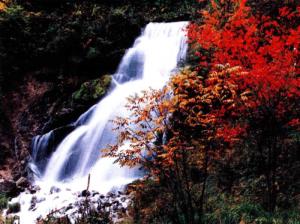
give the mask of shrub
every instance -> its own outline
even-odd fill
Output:
[[[1,193],[0,194],[0,212],[3,208],[4,209],[7,207],[8,199],[6,195]]]
[[[17,203],[12,203],[8,204],[8,212],[6,213],[18,213],[19,212],[21,208],[20,203],[16,202]]]

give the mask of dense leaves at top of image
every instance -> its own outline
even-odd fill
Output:
[[[61,1],[53,0],[35,1],[17,0],[15,1],[2,1],[0,8],[0,53],[1,67],[0,72],[1,86],[4,91],[12,89],[17,81],[21,79],[28,73],[35,74],[43,80],[58,79],[66,76],[79,75],[83,77],[94,78],[105,72],[114,72],[121,57],[127,48],[133,43],[134,39],[148,22],[153,21],[189,20],[194,12],[198,3],[192,0],[175,1],[171,0],[141,1],[132,0],[128,1],[119,0],[111,1],[101,1],[93,0],[85,1],[65,0]]]
[[[251,1],[242,0],[218,1],[211,0],[206,9],[200,11],[201,20],[189,24],[188,31],[190,50],[193,54],[193,66],[182,70],[173,76],[168,86],[158,91],[150,90],[129,99],[128,107],[132,114],[128,117],[120,117],[114,121],[116,128],[120,133],[118,143],[107,148],[106,155],[113,157],[122,165],[132,166],[141,165],[147,172],[144,181],[138,181],[134,186],[136,190],[136,199],[133,207],[136,222],[149,223],[299,223],[300,167],[300,71],[299,67],[300,27],[300,6],[295,2],[278,4],[271,15],[253,9]]]

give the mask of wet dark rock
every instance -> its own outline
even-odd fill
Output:
[[[106,197],[104,195],[99,195],[101,196],[98,198],[103,199]]]
[[[35,194],[37,191],[34,189],[29,189],[30,194]]]
[[[36,192],[41,190],[41,188],[37,185],[33,186],[30,186],[28,189],[31,194],[37,193]]]
[[[114,192],[109,192],[107,195],[107,197],[112,198],[116,198],[116,194],[112,193]]]
[[[8,207],[7,214],[16,213],[18,213],[19,212],[21,208],[20,203],[16,202],[18,203],[12,203],[8,205]]]
[[[108,202],[104,202],[103,205],[105,207],[110,207],[112,204]]]
[[[37,197],[35,196],[33,196],[30,202],[30,205],[29,210],[33,210],[36,206],[37,202]]]
[[[92,195],[93,197],[100,194],[99,192],[93,191],[92,190]]]
[[[81,197],[87,197],[91,195],[91,193],[87,190],[83,190],[81,193]]]
[[[75,207],[71,204],[70,204],[65,208],[65,212],[66,211],[73,209]]]
[[[116,200],[111,203],[118,206],[120,203],[120,202]]]

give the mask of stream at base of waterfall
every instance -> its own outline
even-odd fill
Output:
[[[185,59],[187,50],[187,41],[185,31],[188,22],[175,22],[171,23],[151,23],[146,26],[142,33],[135,41],[132,48],[128,49],[121,61],[113,79],[109,92],[101,101],[79,117],[73,125],[77,127],[59,144],[49,158],[43,158],[42,163],[35,160],[48,148],[48,142],[52,132],[33,138],[32,160],[29,166],[35,173],[34,190],[27,190],[9,203],[20,203],[22,209],[18,214],[21,224],[34,224],[37,218],[43,217],[53,211],[64,208],[64,215],[75,213],[72,204],[84,197],[83,193],[87,186],[89,174],[90,178],[89,189],[95,201],[99,199],[108,200],[103,194],[114,192],[115,197],[123,198],[120,204],[126,208],[127,201],[120,192],[125,185],[144,175],[137,169],[130,169],[113,163],[114,159],[108,158],[101,158],[101,149],[116,141],[118,134],[112,130],[111,120],[118,116],[125,116],[129,113],[125,107],[127,97],[148,89],[160,89],[168,82],[170,75],[176,71],[180,62]]]

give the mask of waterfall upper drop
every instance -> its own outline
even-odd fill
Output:
[[[92,107],[75,122],[76,129],[66,136],[51,155],[50,159],[46,160],[46,165],[43,170],[39,170],[40,175],[39,181],[53,184],[59,182],[71,182],[79,178],[84,177],[89,173],[93,173],[99,185],[107,190],[115,185],[122,185],[135,178],[136,174],[133,170],[118,167],[118,165],[112,163],[112,160],[107,158],[101,158],[101,149],[116,141],[117,133],[112,132],[111,120],[118,116],[126,116],[127,111],[124,106],[126,102],[126,98],[132,95],[150,87],[154,89],[162,88],[167,82],[172,71],[177,68],[179,62],[185,59],[187,48],[186,36],[184,31],[188,22],[175,22],[173,23],[152,23],[148,24],[140,36],[136,39],[132,48],[128,49],[122,60],[116,73],[114,74],[113,79],[109,92],[106,97],[97,104]],[[36,139],[32,150],[35,154],[39,153],[43,155],[42,151],[45,150],[45,146],[49,137],[49,132],[39,140],[44,144],[38,144]]]

